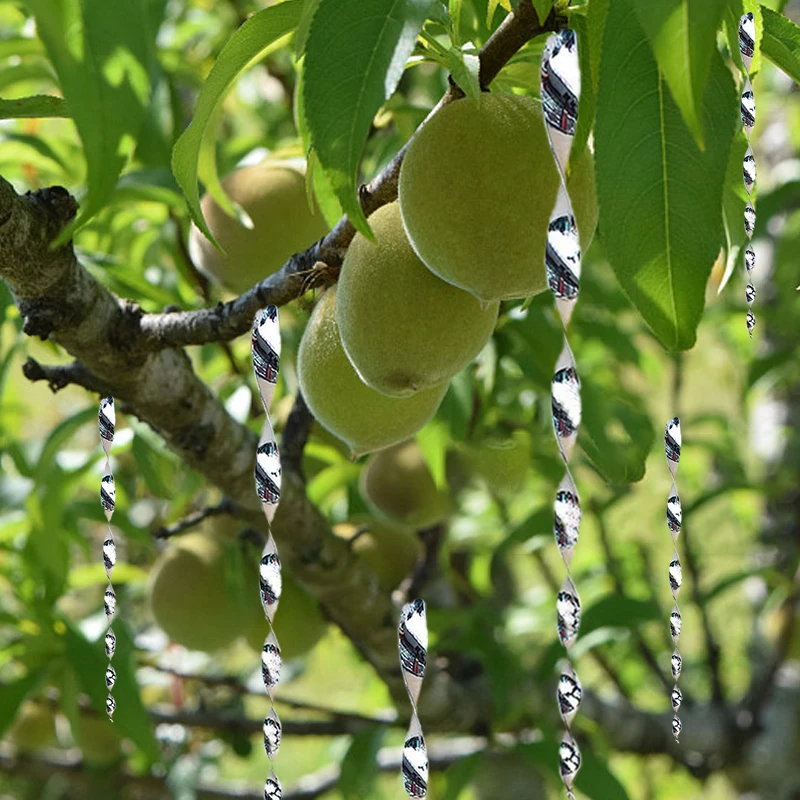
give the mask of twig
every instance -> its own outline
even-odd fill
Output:
[[[765,668],[760,674],[754,675],[743,706],[750,711],[754,726],[759,727],[761,713],[774,688],[776,675],[787,657],[793,640],[797,622],[798,603],[800,602],[800,566],[794,576],[791,590],[783,601],[779,610],[781,623],[778,632],[775,648]]]
[[[172,314],[146,314],[140,318],[141,343],[146,349],[153,350],[233,339],[247,331],[257,310],[267,304],[284,305],[310,289],[308,276],[330,279],[331,272],[336,273],[357,230],[345,215],[324,238],[303,252],[293,255],[282,268],[234,300],[212,308]],[[522,0],[517,10],[507,16],[485,44],[480,53],[480,74],[482,86],[487,87],[513,55],[527,42],[540,34],[557,30],[564,23],[553,11],[541,25],[530,0]],[[383,206],[396,200],[400,168],[412,137],[381,173],[359,191],[359,198],[362,209],[367,217]],[[449,89],[429,115],[423,125],[444,106],[460,98],[463,93],[452,83]]]
[[[422,590],[438,571],[438,564],[441,548],[446,532],[446,527],[440,524],[431,528],[418,532],[423,544],[423,552],[411,573],[397,588],[398,600],[402,599],[401,605],[413,598],[419,597]]]
[[[714,635],[708,610],[701,588],[701,580],[700,569],[693,546],[689,526],[684,524],[681,529],[686,567],[691,579],[691,595],[693,604],[698,608],[700,614],[712,691],[712,701],[719,706],[725,703],[724,689],[721,678],[720,661],[720,647]]]
[[[605,554],[607,568],[617,594],[623,598],[627,596],[621,572],[620,564],[612,549],[603,511],[594,503],[590,503],[589,510],[596,519],[601,543]],[[657,659],[645,640],[638,628],[634,628],[632,632],[639,652],[655,676],[667,690],[671,691],[673,684],[661,668]]]
[[[231,732],[258,733],[263,728],[263,718],[257,719],[236,714],[210,710],[194,711],[178,709],[177,710],[149,709],[148,714],[155,723],[176,724],[188,727]],[[382,722],[345,717],[323,720],[312,720],[282,719],[283,734],[295,736],[334,736],[355,734]]]
[[[79,361],[74,361],[66,365],[44,366],[30,356],[22,366],[22,371],[25,377],[32,382],[45,380],[54,394],[69,385],[78,385],[90,391],[100,394],[110,394],[110,385],[94,375]]]
[[[174,227],[178,252],[179,253],[188,273],[197,285],[198,290],[203,300],[207,302],[210,298],[210,281],[196,266],[189,252],[183,232],[180,221],[177,216],[174,209],[170,209],[169,215]]]
[[[400,718],[394,710],[389,710],[380,715],[368,716],[296,699],[280,696],[275,698],[278,704],[291,708],[328,716],[335,719],[344,720],[364,726],[406,724],[408,720]],[[151,665],[150,668],[164,674],[173,676],[184,681],[195,681],[208,686],[221,686],[229,688],[237,694],[251,695],[263,698],[264,694],[263,690],[251,692],[241,680],[235,676],[225,675],[206,675],[195,673],[189,673],[160,665]]]
[[[291,410],[289,414],[283,431],[281,443],[281,463],[283,468],[292,471],[304,480],[302,469],[303,450],[308,439],[314,419],[298,387],[297,393]]]
[[[172,525],[160,527],[153,530],[152,535],[154,539],[166,539],[183,533],[197,526],[210,517],[222,515],[232,515],[234,510],[233,504],[226,497],[221,502],[215,506],[210,506],[194,513],[190,514]]]

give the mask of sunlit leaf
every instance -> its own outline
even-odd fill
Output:
[[[307,43],[304,68],[304,106],[312,143],[343,209],[358,230],[371,238],[371,233],[358,200],[358,165],[373,120],[380,107],[394,91],[403,73],[407,61],[415,46],[418,34],[435,0],[373,0],[367,5],[359,3],[342,4],[336,0],[321,0],[311,25]]]
[[[633,0],[619,0],[610,5],[603,42],[595,134],[597,186],[603,244],[621,286],[666,348],[685,349],[692,347],[703,309],[707,280],[723,240],[722,194],[731,141],[739,120],[737,98],[730,72],[717,54],[713,54],[708,85],[701,108],[706,139],[715,144],[701,151],[685,124],[650,51],[641,45],[644,34],[633,11]]]

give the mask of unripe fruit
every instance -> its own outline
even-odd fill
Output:
[[[158,559],[150,575],[148,593],[151,610],[157,623],[173,641],[191,649],[209,652],[220,649],[230,644],[242,634],[251,617],[247,616],[243,593],[226,581],[224,544],[218,537],[199,533],[189,533],[176,538]]]
[[[331,287],[319,300],[310,318],[299,347],[297,370],[301,392],[314,417],[325,427],[345,442],[356,456],[382,449],[412,436],[433,416],[446,391],[447,384],[422,390],[409,397],[400,398],[388,397],[367,386],[357,375],[342,346],[336,321],[336,287]]]
[[[307,248],[327,232],[328,226],[318,208],[313,214],[309,207],[304,175],[290,164],[277,161],[267,161],[260,164],[236,169],[221,182],[226,194],[246,211],[254,225],[250,230],[220,208],[208,193],[202,198],[201,205],[207,225],[224,251],[224,256],[197,228],[192,227],[189,240],[190,253],[198,266],[231,290],[240,293],[279,269],[292,255]]]
[[[425,264],[442,279],[471,292],[484,301],[523,297],[541,292],[546,288],[545,251],[548,227],[560,180],[544,126],[540,102],[529,97],[483,93],[477,99],[465,98],[444,107],[418,132],[405,155],[399,179],[399,197],[404,227],[415,250]],[[592,240],[597,218],[592,155],[587,149],[576,161],[567,184],[584,250]]]
[[[275,619],[275,632],[281,651],[282,661],[288,661],[306,655],[323,637],[327,630],[327,624],[317,600],[284,571],[282,575],[282,591]],[[253,622],[245,633],[246,642],[257,652],[261,652],[270,630],[256,591],[253,606],[256,615]],[[257,579],[253,585],[257,586]]]
[[[387,395],[403,395],[447,381],[477,356],[491,335],[497,318],[499,303],[483,305],[472,295],[437,278],[418,258],[405,235],[398,204],[392,203],[377,210],[368,220],[377,240],[373,243],[358,233],[348,248],[339,277],[337,299],[337,321],[344,349],[362,380],[373,388]]]
[[[81,750],[84,763],[95,769],[107,768],[122,758],[121,740],[116,727],[104,716],[83,714],[78,718],[76,726],[71,730],[75,743]]]
[[[42,704],[27,699],[21,705],[8,732],[8,738],[20,752],[29,753],[34,753],[57,745],[54,714],[51,709]]]
[[[492,490],[501,494],[515,493],[522,490],[531,459],[531,436],[526,430],[516,430],[507,439],[491,438],[484,439],[479,444],[467,447],[467,459],[473,470],[481,476]]]
[[[360,524],[355,521],[334,526],[333,531],[337,536],[352,541],[352,550],[356,556],[376,574],[383,589],[391,592],[411,573],[421,554],[421,544],[414,532],[405,527],[376,520],[370,520]]]
[[[360,481],[361,494],[375,512],[388,519],[403,523],[417,529],[426,528],[441,522],[450,513],[450,499],[448,494],[439,490],[425,461],[420,447],[414,439],[381,451],[371,456],[361,472]]]

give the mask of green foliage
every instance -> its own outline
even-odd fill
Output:
[[[113,660],[118,679],[113,692],[118,705],[114,717],[114,725],[135,743],[150,760],[158,760],[159,752],[150,719],[140,697],[134,663],[134,645],[126,625],[118,619],[114,623],[114,631],[117,637],[117,649]],[[78,685],[88,696],[94,709],[101,717],[105,717],[105,704],[107,693],[102,678],[108,661],[103,650],[103,636],[96,642],[89,642],[78,629],[68,623],[65,635],[65,655]]]
[[[797,82],[800,83],[800,27],[784,16],[766,7],[762,7],[763,28],[762,39],[763,53]]]
[[[13,722],[21,705],[25,699],[42,681],[44,676],[36,673],[32,673],[11,683],[0,684],[0,739]]]
[[[610,6],[605,30],[598,95],[596,134],[597,181],[604,245],[621,285],[666,348],[687,349],[693,346],[704,303],[705,285],[722,241],[721,200],[730,143],[737,127],[737,96],[728,72],[718,55],[712,56],[710,78],[703,94],[703,115],[707,139],[715,144],[701,152],[687,128],[652,55],[640,45],[643,32],[632,13],[632,0],[621,0]]]
[[[69,111],[66,103],[62,98],[46,95],[38,95],[10,100],[0,100],[0,119],[22,118],[69,117]]]
[[[407,60],[414,48],[417,36],[433,5],[433,0],[374,0],[367,16],[358,4],[343,5],[333,0],[322,0],[311,23],[306,49],[304,72],[304,106],[313,145],[344,211],[362,234],[371,238],[371,233],[358,201],[357,193],[359,160],[373,119],[378,110],[394,91],[401,77]]]
[[[79,218],[71,229],[84,224],[103,208],[115,186],[119,175],[133,151],[150,100],[151,76],[156,65],[154,42],[157,25],[148,18],[149,7],[141,0],[121,0],[112,5],[100,0],[25,0],[37,19],[38,31],[54,67],[82,142],[87,164],[87,195]]]
[[[704,634],[690,586],[720,641],[725,697],[736,702],[747,693],[752,653],[773,640],[776,611],[791,587],[790,504],[800,470],[795,453],[764,455],[771,409],[797,391],[797,254],[800,244],[800,184],[792,175],[800,144],[798,99],[776,67],[800,82],[800,31],[779,2],[729,1],[559,0],[557,9],[578,33],[582,91],[573,160],[595,149],[602,219],[594,243],[584,254],[581,295],[567,333],[582,383],[583,422],[571,466],[584,506],[584,523],[571,571],[583,599],[583,625],[573,655],[584,686],[602,699],[623,686],[634,708],[665,711],[669,700],[640,655],[642,640],[665,670],[672,647],[665,630],[671,600],[664,573],[673,549],[662,520],[668,481],[659,432],[678,408],[687,452],[678,478],[700,575],[681,595],[688,667],[680,683],[699,705],[709,696]],[[222,177],[246,161],[306,157],[308,202],[318,204],[331,227],[346,209],[362,227],[356,190],[393,159],[454,80],[467,94],[478,95],[478,52],[517,2],[494,0],[338,2],[331,0],[214,3],[210,0],[34,0],[0,6],[0,173],[20,192],[61,184],[79,197],[83,211],[72,233],[79,260],[105,287],[149,311],[209,307],[232,296],[198,280],[185,247],[202,189],[219,197]],[[336,533],[352,542],[352,559],[372,570],[385,594],[411,573],[423,542],[441,534],[432,578],[421,591],[428,601],[432,655],[462,669],[455,680],[483,671],[491,710],[487,734],[498,750],[510,731],[534,740],[517,748],[550,796],[558,796],[557,750],[562,728],[552,699],[562,649],[555,632],[553,602],[565,570],[553,544],[553,495],[565,471],[551,431],[550,380],[564,335],[548,291],[530,300],[502,302],[496,329],[476,359],[452,378],[440,406],[415,438],[449,510],[434,531],[381,545],[376,517],[358,491],[365,466],[316,422],[302,456],[307,497]],[[72,359],[59,344],[29,339],[13,295],[0,280],[0,736],[27,700],[58,703],[58,723],[105,722],[101,545],[107,529],[96,493],[103,463],[96,432],[96,399],[75,385],[53,394],[44,382],[29,383],[19,369],[29,355],[46,365]],[[221,783],[262,783],[266,764],[259,737],[222,730],[233,716],[259,721],[267,701],[230,689],[258,669],[258,658],[241,637],[209,660],[165,645],[146,611],[146,582],[155,560],[153,531],[221,500],[219,492],[168,450],[159,433],[124,410],[112,454],[119,503],[113,519],[120,560],[113,576],[119,602],[115,731],[126,739],[110,780],[135,780],[157,761],[173,794],[201,793],[203,776],[213,770]],[[575,724],[585,758],[576,789],[594,800],[634,798],[645,781],[659,800],[693,797],[726,800],[742,791],[727,775],[700,782],[669,756],[620,755],[613,736],[579,713]],[[287,664],[279,693],[342,711],[376,716],[392,704],[385,685],[344,633],[319,618],[313,646]],[[403,727],[376,725],[351,738],[286,735],[276,771],[289,791],[306,775],[340,765],[342,797],[395,797],[399,778],[376,770],[376,752],[402,743]],[[747,9],[764,31],[753,67],[760,116],[753,144],[759,164],[757,247],[758,326],[755,350],[744,331],[741,265],[744,137],[737,116],[738,19]],[[248,337],[187,349],[193,368],[233,416],[257,432]],[[281,307],[282,370],[272,410],[279,436],[298,385],[298,349],[315,296]],[[480,452],[481,442],[531,440],[527,469],[517,492],[490,480],[462,454]],[[492,91],[537,97],[545,33],[522,47],[491,85]],[[458,800],[479,797],[481,769],[492,757],[478,754],[431,773],[431,797]],[[254,559],[234,548],[224,565],[231,592],[249,597],[258,615],[252,638],[258,645],[266,630],[253,581]],[[223,724],[167,743],[154,738],[155,711],[160,716],[202,714]],[[2,773],[0,795],[40,798],[50,790],[38,777]],[[283,720],[328,719],[328,713],[280,707]],[[448,226],[453,193],[434,208],[436,226]],[[360,429],[350,388],[343,392],[342,415]],[[166,664],[206,678],[180,681],[161,668]],[[294,627],[291,597],[277,617]],[[305,575],[319,553],[302,547]],[[553,2],[534,0],[536,13],[546,18]],[[324,600],[337,586],[309,586]],[[774,440],[794,442],[790,424]],[[433,747],[450,732],[430,730]],[[613,684],[597,656],[616,673]]]
[[[341,776],[339,784],[339,790],[344,800],[358,800],[365,797],[381,798],[382,793],[376,791],[376,781],[378,774],[377,755],[385,737],[386,731],[384,727],[378,726],[366,730],[354,736],[341,763]]]
[[[636,9],[639,20],[647,35],[660,71],[684,120],[691,131],[700,149],[706,149],[703,122],[703,102],[715,49],[717,31],[720,25],[727,0],[708,0],[699,4],[688,0],[670,0],[656,4],[641,0],[636,0]]]
[[[186,197],[193,220],[206,236],[213,241],[213,237],[204,220],[201,208],[197,179],[203,148],[213,143],[215,132],[213,123],[221,103],[230,86],[248,64],[274,42],[289,33],[297,26],[302,8],[302,0],[289,0],[276,6],[267,8],[247,20],[222,50],[200,93],[192,122],[175,145],[172,158],[172,170]],[[219,191],[214,197],[219,201]],[[215,168],[212,175],[212,181],[216,173]]]

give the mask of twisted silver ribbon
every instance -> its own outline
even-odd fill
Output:
[[[755,123],[756,108],[750,75],[750,69],[755,50],[756,32],[755,22],[753,13],[748,12],[741,17],[738,30],[738,41],[743,64],[746,72],[746,79],[740,102],[740,112],[745,133],[748,139],[748,146],[743,163],[743,182],[748,195],[748,200],[744,213],[744,227],[748,240],[752,240],[756,217],[751,195],[756,182],[756,164],[750,139]],[[751,339],[756,322],[751,308],[756,296],[756,290],[752,280],[752,274],[755,267],[755,252],[749,242],[745,250],[745,264],[748,278],[745,293],[748,309],[746,319],[747,328]]]
[[[101,400],[98,413],[98,425],[101,444],[106,456],[104,471],[101,481],[100,500],[107,520],[108,530],[102,549],[103,563],[109,583],[104,595],[104,609],[108,626],[104,640],[105,652],[109,661],[105,674],[105,684],[108,691],[106,702],[106,709],[109,720],[113,721],[113,715],[116,709],[116,702],[111,692],[116,682],[116,672],[111,662],[116,648],[116,638],[111,626],[116,609],[116,596],[111,582],[112,572],[116,562],[116,548],[111,523],[111,519],[115,509],[116,491],[110,463],[110,451],[115,431],[115,406],[113,397],[109,396]]]
[[[681,452],[681,431],[679,418],[675,417],[666,424],[664,437],[666,460],[672,479],[672,484],[666,507],[666,522],[674,543],[674,551],[669,567],[669,582],[672,595],[675,604],[670,616],[670,631],[675,647],[671,660],[671,669],[675,684],[671,694],[671,701],[674,713],[672,724],[672,731],[677,743],[683,726],[677,713],[683,700],[678,684],[682,667],[682,660],[678,647],[678,642],[682,627],[682,620],[678,603],[678,596],[682,583],[682,569],[677,550],[677,540],[680,533],[682,521],[682,510],[675,479]]]
[[[278,312],[274,305],[258,311],[253,322],[251,342],[253,366],[260,396],[266,412],[266,416],[257,450],[255,470],[255,484],[270,530],[260,561],[259,588],[263,608],[270,627],[262,652],[262,677],[271,706],[263,724],[264,747],[271,766],[264,788],[264,800],[282,800],[282,790],[273,766],[281,742],[282,726],[274,706],[274,693],[280,679],[281,661],[280,647],[274,632],[273,624],[282,590],[281,567],[276,545],[271,532],[271,525],[275,515],[280,497],[281,479],[280,455],[269,415],[270,407],[278,377],[281,345]]]
[[[424,677],[427,660],[428,634],[425,604],[422,600],[414,600],[404,606],[401,613],[398,632],[400,661],[403,677],[412,708],[412,715],[403,750],[402,773],[405,789],[410,798],[425,798],[427,793],[429,768],[429,764],[425,742],[417,711],[417,705]]]
[[[555,435],[565,466],[565,474],[557,491],[554,507],[554,535],[568,574],[557,596],[557,632],[567,655],[558,684],[557,702],[565,727],[559,750],[560,773],[570,800],[574,800],[573,783],[581,764],[581,753],[571,731],[572,722],[582,699],[582,687],[570,660],[570,651],[580,631],[581,602],[570,573],[572,555],[578,540],[581,512],[579,496],[569,468],[569,462],[577,438],[581,417],[580,384],[573,355],[567,340],[566,331],[579,293],[581,262],[579,235],[566,186],[566,171],[576,128],[580,93],[580,75],[576,33],[566,28],[550,36],[544,50],[541,66],[541,92],[545,125],[560,177],[560,184],[555,205],[550,218],[545,260],[547,277],[564,330],[564,343],[552,382],[552,415]]]

